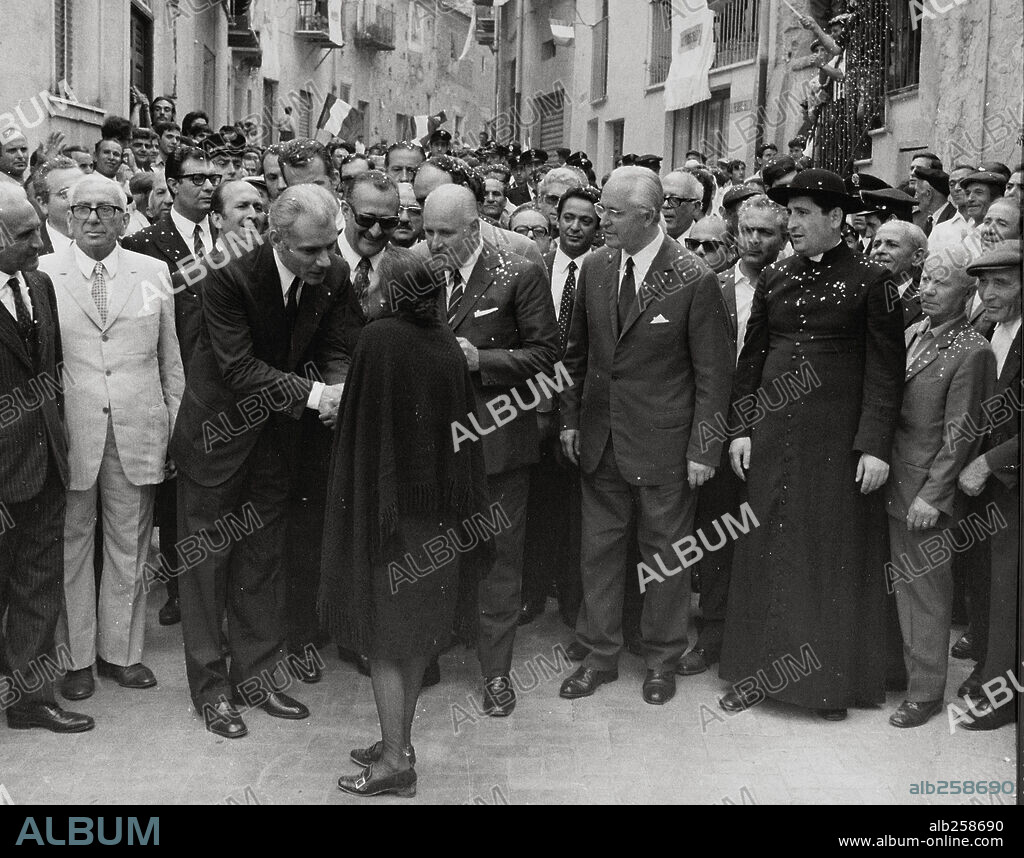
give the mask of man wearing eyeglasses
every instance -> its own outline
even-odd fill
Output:
[[[587,186],[584,179],[574,168],[559,167],[545,174],[538,184],[535,202],[539,211],[548,219],[551,234],[557,234],[557,208],[562,195],[570,188],[578,188]]]
[[[399,194],[398,225],[392,234],[391,243],[397,247],[406,248],[412,247],[423,239],[423,221],[422,206],[417,202],[412,184],[403,182],[398,185]]]
[[[546,215],[540,211],[539,205],[534,203],[527,203],[517,208],[510,217],[509,226],[512,232],[530,239],[536,244],[538,250],[542,256],[549,251],[551,240],[551,225]]]
[[[38,206],[45,219],[40,229],[43,246],[42,255],[66,251],[72,243],[68,222],[68,212],[71,191],[76,183],[85,175],[79,166],[71,159],[65,156],[57,156],[44,163],[33,177],[33,188]]]
[[[143,663],[146,597],[143,570],[151,543],[156,486],[165,480],[168,443],[180,404],[184,380],[171,300],[152,300],[153,289],[170,290],[168,271],[162,263],[117,245],[127,221],[127,197],[115,182],[97,175],[82,178],[71,191],[69,225],[75,244],[65,252],[44,257],[40,265],[54,283],[62,329],[65,365],[74,382],[66,390],[70,477],[64,542],[67,618],[65,630],[74,666],[63,679],[62,692],[68,699],[82,699],[94,693],[93,666],[125,688],[140,689],[157,685],[155,675]],[[103,523],[103,569],[97,606],[93,562],[97,494]]]
[[[672,546],[693,532],[697,489],[713,476],[722,456],[721,440],[704,440],[700,427],[714,424],[715,416],[727,413],[734,361],[719,283],[705,264],[662,233],[658,215],[666,194],[658,175],[644,167],[626,166],[612,172],[597,207],[608,249],[589,255],[581,266],[567,349],[563,360],[574,382],[560,393],[562,451],[582,472],[582,538],[583,602],[576,625],[578,642],[589,650],[582,667],[561,685],[560,696],[570,700],[594,694],[601,685],[618,679],[618,658],[623,647],[622,610],[625,586],[638,586],[645,593],[640,636],[647,670],[641,690],[646,704],[665,705],[675,694],[675,667],[686,646],[686,610],[690,580],[677,562]],[[639,579],[622,577],[634,522],[643,564],[638,567]]]
[[[197,311],[201,304],[201,279],[176,277],[183,268],[193,264],[201,266],[214,247],[209,217],[214,190],[223,177],[211,164],[204,149],[180,144],[165,164],[165,179],[173,200],[170,210],[149,227],[121,239],[123,249],[144,254],[164,262],[177,290],[174,302],[178,306],[193,304]],[[177,568],[177,538],[176,481],[169,479],[157,491],[156,523],[159,529],[160,551],[168,568]],[[181,617],[177,577],[167,580],[167,600],[157,616],[161,625],[177,625]]]
[[[702,215],[701,206],[704,192],[701,183],[692,173],[677,170],[670,173],[662,179],[664,193],[661,211],[667,234],[682,245],[692,226]]]

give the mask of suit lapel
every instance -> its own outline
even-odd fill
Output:
[[[619,340],[633,327],[642,314],[657,298],[657,292],[654,288],[656,284],[675,274],[670,263],[670,246],[664,238],[662,244],[643,280],[638,286],[637,298],[634,302],[619,334]]]
[[[137,284],[138,269],[131,265],[124,254],[118,248],[117,277],[109,277],[107,282],[108,296],[108,305],[107,320],[103,328],[109,328],[120,314]]]
[[[905,380],[908,381],[919,373],[939,357],[941,352],[949,347],[966,327],[970,327],[965,323],[959,323],[954,325],[937,338],[933,339],[917,357],[907,370]]]
[[[169,261],[172,271],[176,268],[178,262],[193,255],[193,251],[182,238],[175,226],[170,214],[166,213],[158,222],[158,229],[154,230],[153,242]]]
[[[92,277],[83,277],[74,254],[74,246],[64,253],[57,276],[61,279],[63,287],[66,291],[98,329],[103,329],[99,313],[91,294]],[[108,312],[108,322],[112,317]]]
[[[10,350],[30,368],[32,368],[32,359],[18,332],[16,322],[6,307],[0,306],[0,342],[6,343]],[[40,319],[37,313],[36,320]]]
[[[723,298],[728,314],[730,329],[735,342],[738,335],[738,323],[736,289],[735,266],[727,271],[722,281],[722,292]]]
[[[452,324],[452,329],[457,330],[470,311],[476,304],[493,281],[493,272],[498,267],[500,260],[498,254],[488,250],[485,246],[471,274]]]
[[[1018,331],[1012,344],[1003,367],[1003,371],[997,380],[997,388],[1001,390],[1010,387],[1020,375],[1022,367],[1022,334],[1024,334],[1024,325]]]
[[[609,309],[609,316],[613,337],[616,341],[620,336],[618,317],[618,298],[619,276],[622,261],[621,250],[615,252],[608,261],[609,271],[607,276],[609,285],[608,305]]]

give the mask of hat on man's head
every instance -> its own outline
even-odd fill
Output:
[[[878,190],[867,190],[860,193],[865,206],[861,213],[874,213],[885,219],[894,216],[903,221],[912,222],[912,214],[916,201],[914,197],[896,188],[885,188]]]
[[[983,161],[978,166],[978,171],[991,172],[1004,176],[1008,182],[1012,174],[1010,168],[1004,163],[996,161]]]
[[[845,181],[846,190],[848,194],[855,196],[859,193],[866,190],[874,191],[892,187],[889,184],[874,175],[866,173],[852,173]]]
[[[566,165],[577,167],[586,171],[593,169],[593,164],[585,152],[579,151],[573,153],[566,158]]]
[[[1021,270],[1022,260],[1022,250],[1020,240],[1000,241],[994,248],[984,252],[971,264],[966,268],[966,273],[971,276],[978,276],[983,272],[1006,269],[1012,269]]]
[[[916,168],[914,172],[915,178],[920,181],[923,180],[943,196],[948,196],[950,191],[949,176],[943,170],[939,170],[927,168]]]
[[[450,143],[452,139],[451,133],[447,130],[442,128],[438,128],[430,134],[428,143],[433,143],[438,142],[445,143]]]
[[[563,161],[567,161],[570,156],[571,150],[566,147],[556,147],[555,150],[559,157],[561,157]]]
[[[519,158],[519,164],[543,164],[547,162],[548,158],[547,152],[543,150],[534,148],[530,148],[522,152]]]
[[[657,173],[660,173],[663,157],[652,154],[646,154],[635,156],[634,163],[636,166],[645,167]]]
[[[4,145],[17,137],[26,137],[18,126],[14,125],[8,125],[0,129],[0,145]]]
[[[246,142],[243,135],[229,135],[222,132],[218,132],[207,137],[203,140],[202,145],[209,155],[220,153],[226,153],[233,156],[241,156],[245,148]]]
[[[734,205],[736,205],[748,198],[755,196],[760,196],[761,192],[756,189],[744,184],[732,187],[724,194],[722,205],[727,209]]]
[[[831,171],[822,169],[809,169],[799,172],[794,180],[790,185],[771,188],[766,192],[769,198],[785,206],[792,197],[806,196],[827,205],[840,208],[846,213],[854,213],[861,210],[863,203],[858,199],[847,194],[843,179],[837,174]]]
[[[1002,195],[1009,180],[1000,173],[989,171],[978,171],[963,178],[960,182],[961,187],[966,189],[969,184],[984,184],[996,188],[999,195]]]

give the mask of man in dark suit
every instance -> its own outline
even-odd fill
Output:
[[[664,191],[655,172],[635,166],[615,169],[603,190],[599,208],[608,249],[592,254],[581,267],[565,362],[574,384],[560,393],[563,452],[582,472],[582,534],[583,602],[577,625],[577,638],[591,650],[582,667],[561,685],[560,696],[570,699],[592,695],[601,684],[617,679],[617,663],[622,644],[621,613],[628,528],[635,515],[643,567],[661,570],[675,542],[693,533],[697,488],[713,476],[722,454],[721,439],[703,442],[700,429],[726,413],[735,358],[717,278],[706,265],[663,233],[658,222]],[[677,566],[663,577],[657,574],[643,577],[645,597],[641,628],[647,671],[643,685],[643,700],[656,705],[669,701],[675,693],[674,669],[686,646],[686,609],[690,582]]]
[[[544,271],[526,260],[489,249],[481,239],[475,197],[470,189],[449,184],[437,188],[427,197],[424,209],[424,230],[434,269],[445,271],[446,289],[439,306],[464,351],[474,384],[477,406],[475,418],[480,432],[492,503],[499,504],[509,524],[494,535],[495,560],[492,569],[479,586],[479,658],[485,682],[484,709],[492,716],[507,716],[515,707],[515,694],[509,679],[521,596],[525,514],[530,466],[538,461],[539,445],[536,416],[530,411],[539,404],[535,378],[540,372],[550,376],[557,357],[557,329]],[[457,444],[476,443],[477,439],[458,437]],[[529,380],[534,386],[533,392],[524,386]],[[499,399],[508,407],[494,406]]]
[[[180,323],[182,317],[197,316],[201,302],[196,290],[200,281],[182,277],[182,265],[192,263],[199,265],[214,249],[214,241],[209,217],[214,189],[222,180],[221,174],[213,168],[204,149],[180,144],[166,161],[165,172],[168,190],[173,196],[172,207],[151,226],[123,238],[120,242],[125,249],[145,254],[166,263],[175,287],[175,321]],[[154,520],[159,530],[160,550],[167,568],[178,568],[177,541],[176,480],[168,479],[158,487]],[[177,578],[172,577],[166,582],[168,597],[158,616],[161,625],[172,625],[181,621]],[[185,364],[185,352],[191,348],[185,344],[182,355]],[[193,341],[191,337],[186,337],[186,343]]]
[[[1020,405],[1024,391],[1022,379],[1021,276],[1021,242],[1003,242],[980,256],[966,271],[982,280],[979,288],[988,318],[995,326],[990,339],[996,359],[997,378],[994,402],[986,403],[986,436],[982,445],[982,453],[959,474],[958,483],[968,495],[977,496],[986,491],[1008,525],[991,536],[991,574],[987,642],[974,688],[966,689],[978,698],[986,688],[991,689],[971,711],[974,720],[963,725],[967,730],[992,730],[1016,720],[1019,697],[1013,689],[1023,684],[1018,567],[1020,532],[1019,474],[1020,464]],[[999,688],[1008,689],[1009,698],[994,699]]]
[[[892,306],[899,302],[902,309],[905,329],[921,321],[923,313],[918,285],[921,274],[921,268],[928,253],[928,241],[920,228],[907,222],[895,220],[884,223],[876,233],[871,245],[870,260],[888,268],[891,276],[887,283],[887,296]]]
[[[307,708],[278,690],[286,686],[283,555],[290,474],[298,457],[299,420],[306,409],[316,410],[328,424],[335,420],[346,370],[347,268],[335,253],[337,204],[330,192],[311,185],[287,189],[272,206],[269,242],[220,269],[211,269],[203,285],[203,320],[171,445],[171,454],[179,470],[179,529],[186,538],[223,532],[225,519],[255,523],[222,550],[207,553],[180,576],[180,586],[187,675],[194,704],[211,732],[231,739],[248,732],[232,700],[263,708],[274,717],[296,719],[308,717]],[[226,609],[231,672],[221,651],[220,628]],[[330,386],[310,378],[322,377]]]
[[[968,261],[964,252],[944,251],[927,258],[921,280],[921,297],[926,319],[907,331],[907,370],[899,421],[893,443],[891,476],[886,489],[891,553],[888,582],[895,593],[908,680],[907,697],[890,718],[891,725],[902,728],[918,727],[942,709],[947,670],[947,653],[953,601],[952,557],[937,562],[927,555],[924,547],[942,539],[942,530],[955,526],[963,513],[963,499],[956,487],[956,477],[979,450],[981,437],[956,437],[955,426],[980,425],[983,405],[995,382],[995,360],[986,340],[968,325],[963,305],[972,283],[963,270]]]
[[[54,634],[64,606],[63,581],[63,538],[66,490],[68,483],[67,440],[63,421],[62,356],[56,298],[49,277],[36,271],[41,247],[38,217],[21,188],[0,186],[0,672],[6,674],[0,708],[6,709],[8,725],[13,728],[41,727],[56,732],[81,732],[94,728],[92,717],[65,711],[57,705],[50,680],[30,689],[55,661]],[[39,407],[25,407],[38,400]]]

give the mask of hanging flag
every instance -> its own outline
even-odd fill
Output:
[[[429,123],[430,116],[424,115],[417,115],[412,118],[414,118],[415,128],[413,138],[418,140],[428,136],[430,132]]]
[[[456,62],[460,62],[468,56],[474,42],[474,35],[476,27],[476,21],[477,15],[476,6],[474,6],[471,13],[467,36],[461,53]]]
[[[572,45],[574,41],[574,23],[555,19],[549,19],[550,27],[554,43],[558,46],[565,46]]]
[[[316,139],[320,142],[324,142],[339,134],[344,123],[352,109],[351,105],[329,93],[325,98],[325,102],[318,121]]]
[[[664,86],[664,103],[666,112],[686,108],[711,98],[711,94],[708,81],[710,69],[715,59],[714,28],[715,14],[707,8],[706,0],[689,0],[689,3],[672,7],[672,56],[670,68]],[[700,7],[694,12],[693,6]]]
[[[327,6],[328,28],[328,36],[330,43],[336,47],[343,47],[345,43],[344,41],[342,17],[342,5],[341,0],[328,0]]]

